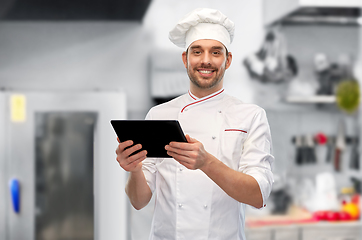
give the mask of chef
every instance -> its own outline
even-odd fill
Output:
[[[131,141],[120,142],[116,150],[117,160],[122,168],[130,172],[126,187],[126,191],[131,203],[137,210],[147,205],[153,194],[156,194],[154,214],[151,228],[150,239],[213,239],[217,240],[236,239],[245,239],[244,228],[244,216],[245,204],[258,208],[265,207],[266,201],[271,191],[273,181],[272,164],[274,158],[271,154],[271,134],[265,111],[256,105],[244,103],[237,98],[227,95],[223,88],[224,74],[231,64],[232,55],[228,50],[234,35],[234,23],[219,11],[211,9],[196,9],[179,21],[169,34],[170,41],[186,50],[181,55],[191,84],[187,93],[168,102],[154,107],[148,113],[145,119],[178,119],[186,135],[188,143],[172,142],[165,147],[170,158],[147,158],[146,149],[130,156],[136,150],[142,149],[141,145]]]

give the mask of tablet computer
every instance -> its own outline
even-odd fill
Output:
[[[186,138],[180,125],[177,120],[111,120],[111,123],[117,135],[121,142],[131,140],[136,144],[141,144],[143,148],[139,151],[147,150],[147,157],[164,158],[170,158],[170,157],[164,147],[172,141],[181,142],[187,142]]]

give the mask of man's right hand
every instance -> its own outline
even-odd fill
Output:
[[[116,159],[122,168],[126,171],[131,172],[135,172],[141,170],[142,165],[142,161],[146,159],[147,155],[147,151],[145,150],[141,151],[136,154],[132,155],[135,151],[139,150],[142,148],[141,144],[137,144],[133,146],[133,141],[129,140],[121,143],[118,137],[117,140],[119,144],[116,150],[117,157]]]

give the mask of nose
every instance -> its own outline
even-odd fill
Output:
[[[211,57],[209,53],[205,52],[202,59],[202,64],[209,65],[211,65]]]

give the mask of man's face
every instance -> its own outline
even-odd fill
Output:
[[[218,90],[222,88],[223,82],[223,77],[226,69],[230,67],[232,56],[230,52],[227,57],[226,49],[223,44],[218,41],[214,40],[208,40],[198,40],[192,43],[189,47],[187,53],[185,51],[182,56],[184,64],[187,69],[187,72],[191,81],[191,87],[195,87],[199,90]]]

